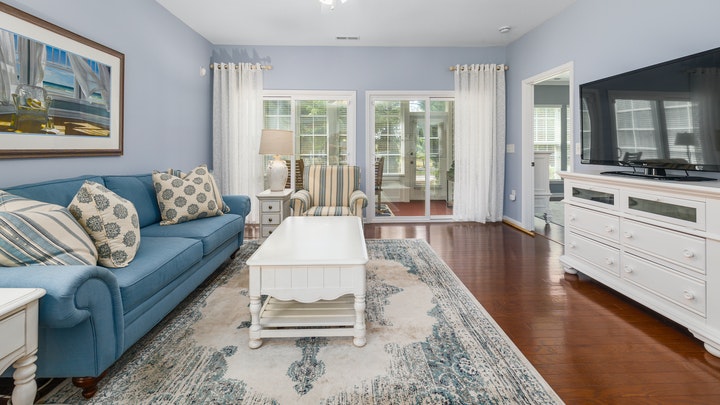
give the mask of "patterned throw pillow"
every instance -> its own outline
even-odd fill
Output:
[[[138,214],[133,204],[129,201],[119,196],[102,185],[91,181],[86,181],[81,187],[68,207],[72,214],[83,227],[94,243],[98,252],[98,263],[104,267],[113,268],[125,267],[134,259],[140,244],[140,231]]]
[[[223,211],[216,200],[214,182],[206,167],[202,165],[194,169],[182,177],[166,173],[153,172],[153,180],[161,216],[161,225],[177,224],[200,218],[223,215]]]
[[[0,190],[0,265],[9,267],[33,265],[96,265],[98,253],[91,239],[65,207],[24,198]]]
[[[229,213],[230,209],[222,198],[222,194],[211,171],[207,167],[206,165],[200,165],[189,173],[185,173],[179,170],[170,168],[166,173],[183,178],[188,178],[193,179],[196,177],[200,177],[210,183],[213,189],[214,200],[220,205],[223,213]]]

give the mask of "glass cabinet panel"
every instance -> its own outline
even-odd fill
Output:
[[[573,198],[575,198],[594,202],[614,206],[615,202],[615,194],[613,193],[594,190],[586,188],[576,187],[572,187],[572,194]]]
[[[632,210],[636,210],[657,215],[695,223],[697,220],[697,207],[680,205],[664,202],[651,200],[635,197],[628,197],[628,208]]]

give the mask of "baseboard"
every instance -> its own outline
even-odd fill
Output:
[[[534,237],[536,232],[525,229],[519,222],[518,222],[511,218],[504,216],[502,222],[507,225],[512,227],[522,232]]]

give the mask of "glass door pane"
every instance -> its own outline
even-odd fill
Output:
[[[375,193],[376,211],[376,218],[408,217],[428,219],[432,216],[443,216],[452,215],[452,193],[448,194],[449,183],[448,176],[452,163],[448,156],[452,156],[453,130],[453,101],[428,98],[411,99],[380,100],[374,101],[375,147],[376,166],[382,158],[382,174],[377,176]]]

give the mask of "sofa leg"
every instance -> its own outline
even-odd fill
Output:
[[[97,377],[73,377],[72,380],[73,385],[82,389],[82,396],[86,399],[90,399],[96,394],[98,389],[97,385],[101,379],[106,375],[106,371]]]

